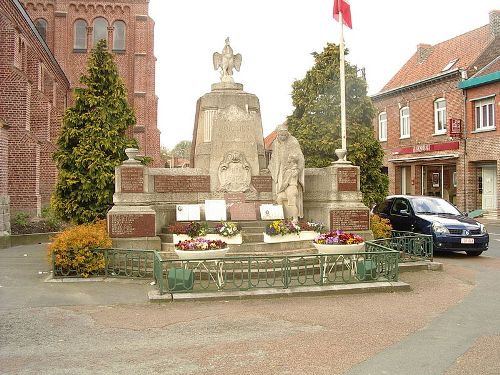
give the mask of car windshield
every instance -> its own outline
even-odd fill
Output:
[[[442,199],[437,198],[425,197],[419,197],[411,199],[411,203],[415,212],[418,214],[444,214],[461,215],[461,213],[458,209],[448,202]]]

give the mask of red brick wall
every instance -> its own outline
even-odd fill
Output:
[[[56,147],[53,143],[59,131],[65,106],[65,98],[69,90],[69,84],[59,66],[54,63],[52,56],[45,51],[34,33],[13,2],[0,2],[0,51],[0,83],[0,119],[6,126],[1,129],[0,176],[1,174],[0,195],[5,194],[10,197],[10,211],[12,215],[21,210],[33,214],[39,214],[43,205],[48,204],[56,179],[56,169],[51,157]]]
[[[157,127],[155,86],[155,62],[153,40],[154,22],[148,15],[148,0],[124,0],[119,3],[108,1],[85,1],[77,2],[70,0],[59,0],[55,2],[48,0],[26,1],[22,2],[33,20],[40,17],[47,20],[49,24],[47,35],[47,42],[64,71],[70,82],[72,89],[79,86],[79,78],[86,68],[90,50],[92,46],[92,22],[97,16],[104,17],[108,22],[108,45],[112,46],[112,26],[115,21],[120,20],[126,23],[126,50],[114,53],[115,61],[128,91],[128,99],[136,114],[138,130],[130,128],[128,135],[133,136],[138,140],[141,148],[140,152],[151,157],[155,160],[154,166],[161,166],[160,147],[160,133]],[[73,24],[78,19],[84,19],[90,28],[87,37],[88,50],[83,52],[73,52]]]
[[[500,170],[498,161],[500,153],[500,143],[499,128],[500,124],[499,83],[492,84],[469,90],[467,94],[469,100],[465,105],[463,91],[457,88],[458,76],[454,78],[413,88],[408,90],[384,96],[374,97],[373,102],[378,111],[373,123],[375,136],[378,140],[378,114],[383,111],[387,112],[388,140],[381,143],[385,153],[384,160],[384,165],[388,167],[390,195],[401,193],[400,178],[400,166],[411,166],[411,177],[413,181],[411,194],[421,194],[421,166],[432,164],[427,161],[423,162],[411,161],[397,164],[389,161],[391,159],[431,156],[443,154],[458,154],[459,158],[448,161],[434,161],[434,164],[455,165],[457,173],[457,181],[456,202],[459,208],[470,210],[481,208],[481,201],[477,193],[477,179],[481,172],[480,164],[497,164],[497,181],[500,190]],[[460,140],[460,146],[458,150],[433,152],[411,153],[400,155],[394,153],[397,149],[419,145],[442,143],[450,141],[449,135],[434,135],[434,101],[439,98],[446,98],[447,119],[452,118],[462,119],[467,128],[467,140]],[[495,117],[496,131],[480,133],[471,133],[474,122],[473,104],[469,99],[487,96],[496,93]],[[407,105],[410,109],[410,139],[400,139],[399,109]],[[445,175],[445,184],[451,176]],[[464,152],[465,143],[467,148],[467,157]],[[466,105],[467,116],[464,115]],[[466,184],[464,187],[464,171]]]

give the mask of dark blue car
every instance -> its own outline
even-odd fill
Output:
[[[375,206],[372,211],[373,213],[390,220],[394,230],[401,231],[408,231],[433,235],[434,251],[464,251],[471,256],[477,256],[488,249],[489,241],[489,236],[484,225],[460,212],[457,208],[445,200],[440,198],[423,196],[396,195],[387,197],[385,201]]]

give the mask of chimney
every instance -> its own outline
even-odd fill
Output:
[[[494,38],[500,36],[500,10],[493,10],[489,12],[489,18],[490,30]]]
[[[417,45],[417,62],[420,64],[424,62],[425,62],[428,57],[432,52],[432,46],[429,44],[425,44],[421,43]]]

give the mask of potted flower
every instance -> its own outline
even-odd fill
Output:
[[[318,236],[319,234],[325,230],[323,224],[314,222],[312,221],[299,221],[298,225],[300,226],[301,230],[299,235],[301,240],[312,240]]]
[[[213,230],[213,233],[208,233],[205,237],[209,239],[220,240],[224,241],[229,244],[242,244],[242,239],[241,230],[238,224],[233,222],[223,221],[218,223]]]
[[[358,235],[351,233],[349,233],[339,230],[321,234],[313,240],[313,244],[320,254],[350,254],[359,252],[364,249],[364,239]]]
[[[226,242],[218,240],[211,240],[203,238],[196,238],[191,240],[181,241],[175,244],[175,251],[180,259],[201,259],[214,258],[221,257],[225,255],[229,249]]]
[[[196,222],[191,222],[181,223],[177,222],[168,226],[168,231],[173,234],[173,244],[180,242],[178,241],[183,241],[203,236],[207,233],[208,228],[206,223]]]
[[[299,235],[301,230],[299,225],[290,220],[287,219],[275,220],[266,226],[264,235],[264,242],[269,243],[296,241],[301,240]]]

